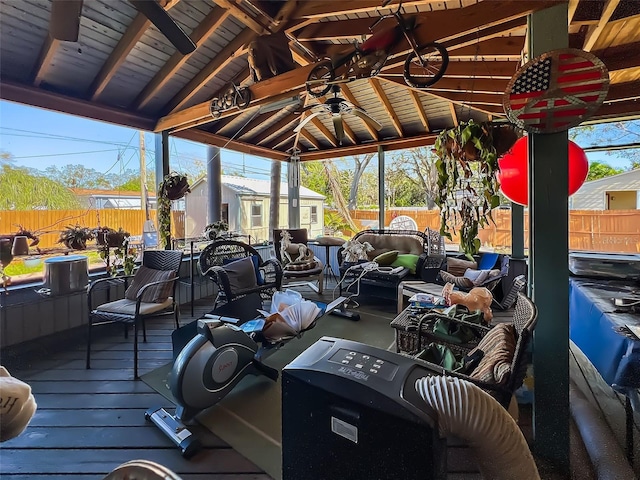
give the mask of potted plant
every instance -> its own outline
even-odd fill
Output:
[[[436,200],[441,209],[441,235],[452,238],[451,232],[458,228],[461,250],[470,258],[477,254],[481,245],[478,236],[479,229],[493,220],[491,211],[500,205],[499,184],[496,175],[498,171],[498,157],[510,148],[518,137],[513,127],[506,125],[494,125],[490,123],[476,123],[471,120],[439,134],[435,142],[434,151],[438,158],[436,165],[438,176]],[[497,143],[500,150],[495,147]]]
[[[171,201],[176,200],[183,197],[186,193],[190,192],[187,176],[173,172],[165,176],[159,186],[157,199],[159,236],[161,244],[166,248],[170,245],[171,237],[170,227],[171,221]]]
[[[122,246],[125,239],[130,236],[129,232],[123,230],[121,227],[117,230],[107,227],[99,227],[94,230],[97,245],[101,246],[116,247]]]
[[[228,231],[229,226],[226,222],[222,221],[218,221],[211,224],[206,225],[203,232],[203,235],[210,240],[216,240],[220,236],[222,231]]]
[[[94,232],[90,229],[86,227],[82,227],[77,224],[74,226],[69,226],[61,232],[57,243],[63,243],[67,248],[75,250],[85,250],[87,241],[94,239]]]
[[[125,276],[132,275],[135,268],[135,261],[138,253],[136,249],[129,247],[129,238],[125,237],[122,243],[114,248],[111,252],[111,257],[109,257],[109,251],[106,247],[100,251],[101,258],[107,262],[107,272],[112,276],[117,276],[121,269]]]

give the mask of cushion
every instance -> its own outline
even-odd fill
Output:
[[[248,256],[252,259],[254,266],[255,273],[257,282],[257,285],[264,285],[265,282],[263,272],[259,268],[260,259],[255,255]],[[223,260],[223,265],[226,265],[234,261],[239,260],[236,258],[227,258]]]
[[[125,299],[136,301],[139,290],[150,283],[167,280],[175,276],[175,272],[171,270],[155,270],[142,265],[136,272],[132,282],[125,293]],[[168,282],[150,287],[144,291],[142,298],[142,302],[149,303],[162,303],[170,296],[173,288],[173,282]]]
[[[402,267],[408,268],[411,274],[416,274],[416,267],[419,259],[419,255],[411,254],[398,254],[396,260],[390,266],[395,267],[401,266]]]
[[[483,253],[480,258],[477,269],[480,270],[489,270],[494,268],[498,259],[499,253]]]
[[[381,266],[389,266],[397,259],[399,252],[396,250],[392,250],[378,255],[372,260],[377,263]]]
[[[116,314],[135,315],[136,302],[125,298],[98,306],[96,309],[97,312],[104,312]],[[168,297],[163,303],[141,303],[139,314],[146,315],[161,311],[172,306],[173,302],[173,297]]]
[[[469,268],[473,269],[477,269],[477,265],[476,262],[461,259],[451,258],[447,258],[447,271],[453,275],[460,277],[464,275],[465,271]]]
[[[307,261],[293,262],[289,263],[283,267],[284,270],[289,271],[302,271],[313,270],[318,267],[318,262],[312,259]]]
[[[423,242],[417,238],[408,235],[386,234],[364,234],[357,237],[357,240],[363,243],[368,242],[376,249],[398,250],[401,254],[408,253],[419,255],[424,252]]]
[[[325,246],[343,246],[345,242],[345,240],[341,238],[328,236],[320,236],[316,238],[316,242],[320,245]]]
[[[469,352],[469,356],[477,350],[481,350],[484,354],[478,365],[472,372],[470,376],[480,381],[502,385],[508,382],[511,371],[511,365],[514,356],[516,345],[516,334],[515,327],[511,324],[498,324],[493,328],[481,339],[476,348]]]
[[[440,270],[440,276],[443,281],[447,283],[451,283],[455,286],[459,288],[469,288],[473,287],[473,283],[470,279],[463,276],[456,276],[448,272]]]
[[[222,267],[227,274],[231,290],[234,291],[245,291],[257,287],[257,280],[255,271],[254,262],[250,256],[230,262]]]
[[[389,248],[385,248],[375,249],[367,253],[367,256],[369,261],[373,261],[376,257],[385,253],[392,251],[393,250]]]
[[[489,277],[490,271],[488,270],[479,270],[467,269],[462,277],[469,279],[475,286],[480,285],[486,281]]]

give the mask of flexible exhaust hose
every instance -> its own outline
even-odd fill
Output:
[[[467,442],[477,459],[481,473],[485,479],[498,480],[541,480],[534,460],[527,443],[517,424],[504,408],[491,396],[472,383],[457,378],[438,376],[429,376],[417,380],[415,388],[428,405],[438,413],[439,432],[441,436],[455,436]]]

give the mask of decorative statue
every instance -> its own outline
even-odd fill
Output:
[[[343,256],[345,262],[357,262],[361,260],[368,260],[367,253],[374,250],[373,246],[368,242],[361,242],[357,240],[349,240],[344,243],[343,248]]]
[[[301,263],[313,260],[314,256],[313,252],[303,243],[291,243],[292,235],[286,230],[281,231],[281,244],[280,248],[281,258],[288,263]]]
[[[489,324],[493,317],[491,306],[493,299],[492,293],[486,287],[476,287],[471,289],[468,293],[460,291],[453,291],[454,285],[448,282],[443,288],[442,295],[449,306],[454,304],[463,305],[470,311],[474,311],[478,310],[482,311],[485,321]]]

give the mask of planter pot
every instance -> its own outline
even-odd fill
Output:
[[[113,247],[117,248],[122,246],[125,240],[125,235],[120,233],[111,233],[106,235],[107,244],[109,247]]]
[[[0,238],[0,263],[4,267],[8,266],[11,262],[13,258],[12,249],[13,239],[5,238]]]
[[[23,259],[24,266],[28,268],[32,268],[36,267],[40,265],[42,261],[40,257],[29,257]]]
[[[86,241],[85,239],[81,239],[73,238],[75,239],[70,239],[65,241],[64,244],[67,248],[75,250],[85,250],[86,248]]]
[[[186,193],[190,191],[188,182],[186,178],[182,178],[177,185],[165,188],[166,196],[171,200],[177,200],[183,197]]]

